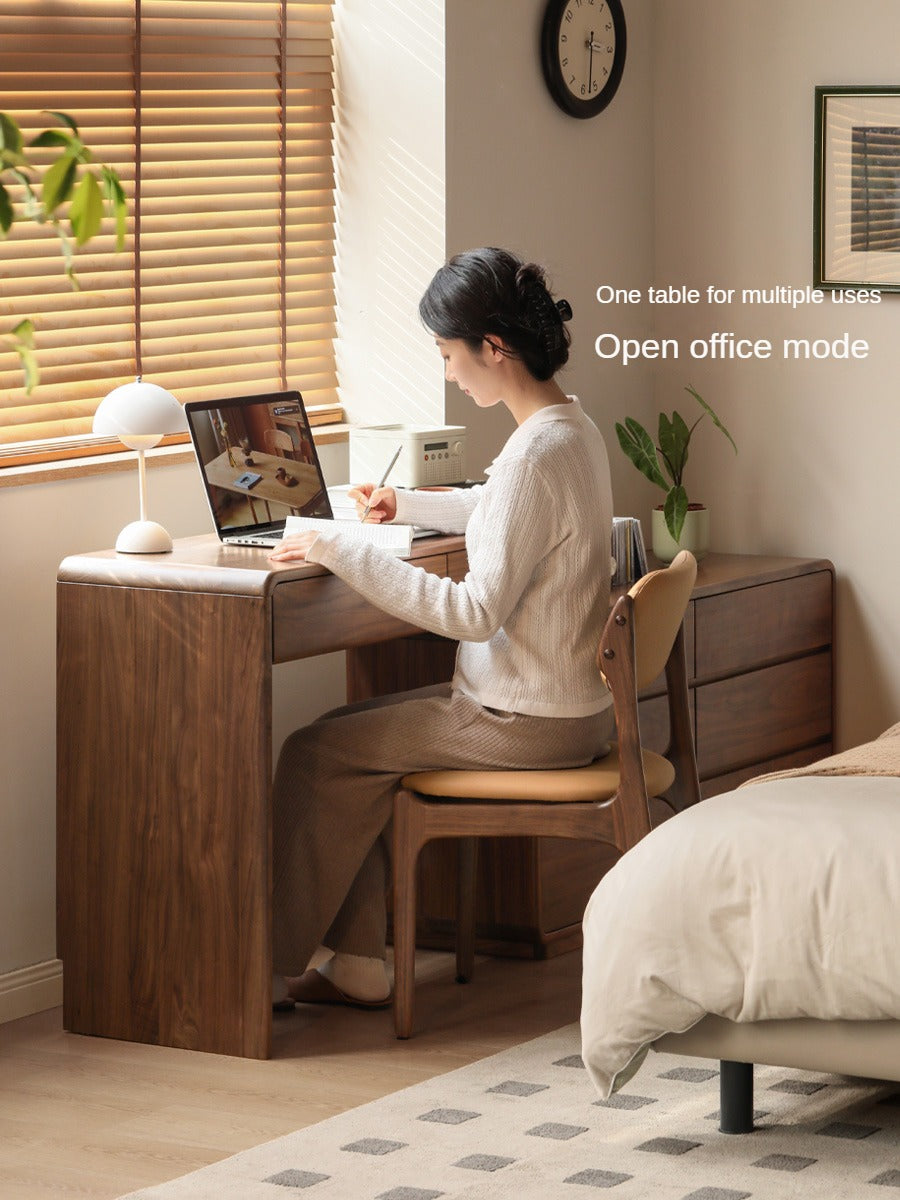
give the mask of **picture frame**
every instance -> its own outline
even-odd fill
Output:
[[[900,291],[900,86],[815,86],[815,153],[814,157],[813,286],[824,289],[871,289],[881,291]]]

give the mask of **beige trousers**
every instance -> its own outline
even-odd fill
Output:
[[[283,745],[273,787],[274,929],[273,970],[288,977],[303,972],[319,944],[350,954],[384,958],[386,938],[386,890],[389,882],[390,828],[394,795],[401,777],[411,771],[439,768],[544,768],[582,765],[597,755],[614,732],[612,709],[584,718],[546,718],[489,710],[446,684],[341,707],[292,734]]]

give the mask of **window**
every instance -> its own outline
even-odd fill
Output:
[[[3,102],[28,135],[53,123],[43,109],[71,113],[96,160],[117,168],[129,199],[129,235],[125,251],[116,254],[111,227],[78,253],[75,266],[82,290],[73,292],[64,276],[55,237],[31,223],[21,225],[0,246],[0,326],[5,330],[24,316],[34,318],[40,382],[28,397],[14,354],[0,354],[0,464],[71,455],[98,449],[90,435],[93,412],[108,390],[140,374],[188,400],[297,386],[309,405],[337,405],[334,359],[332,105],[332,17],[330,0],[0,0],[0,72]]]

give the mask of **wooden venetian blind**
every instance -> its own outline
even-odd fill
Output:
[[[0,104],[32,132],[50,124],[42,109],[64,110],[74,117],[95,158],[118,169],[130,201],[127,249],[116,255],[111,230],[93,241],[76,256],[81,292],[70,291],[52,234],[23,223],[0,248],[0,326],[5,329],[25,315],[35,320],[40,383],[28,397],[13,354],[0,354],[0,462],[19,461],[26,450],[40,457],[76,453],[90,438],[92,414],[107,391],[139,374],[167,388],[183,401],[298,386],[309,405],[337,405],[334,360],[332,106],[332,32],[330,0],[17,0],[0,0]]]

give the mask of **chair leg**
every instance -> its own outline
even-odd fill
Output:
[[[414,1014],[416,908],[416,882],[417,861],[421,845],[421,822],[416,820],[415,801],[409,793],[400,790],[395,800],[393,823],[393,880],[394,1014],[396,1037],[402,1039],[409,1038],[412,1033]]]
[[[474,967],[477,853],[478,839],[473,837],[459,838],[456,949],[456,973],[457,982],[464,983],[469,982],[472,976]]]

